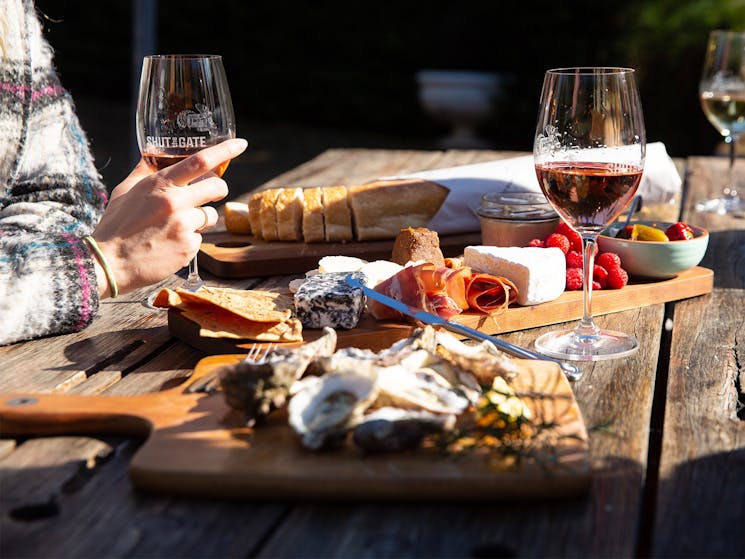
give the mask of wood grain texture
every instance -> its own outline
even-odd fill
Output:
[[[742,346],[745,335],[745,224],[742,219],[697,213],[691,206],[700,198],[720,195],[726,160],[690,158],[687,189],[693,193],[684,215],[686,220],[709,229],[711,237],[704,263],[718,267],[714,290],[711,295],[676,304],[669,370],[653,547],[654,555],[670,557],[741,557],[745,544],[742,527],[745,523],[745,485],[742,480],[745,464],[745,356]],[[745,178],[739,166],[741,184]]]

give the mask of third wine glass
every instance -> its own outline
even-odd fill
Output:
[[[745,200],[738,193],[734,172],[737,141],[745,129],[745,33],[717,30],[710,32],[702,76],[699,87],[699,95],[703,110],[710,123],[719,131],[729,145],[729,166],[726,180],[721,197],[700,202],[696,206],[697,210],[723,214],[745,212]]]
[[[581,235],[583,247],[583,316],[576,329],[547,333],[534,342],[538,351],[555,358],[586,361],[612,358],[630,354],[639,347],[634,336],[619,332],[601,330],[593,321],[591,306],[592,296],[592,278],[597,235],[608,225],[615,220],[635,194],[641,178],[645,159],[646,143],[641,104],[633,70],[622,68],[567,68],[546,71],[541,95],[540,108],[534,144],[535,167],[540,186],[548,200],[566,223]]]

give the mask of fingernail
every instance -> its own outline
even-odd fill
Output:
[[[229,149],[231,153],[236,155],[243,152],[248,146],[248,141],[244,139],[240,138],[236,138],[229,141]]]

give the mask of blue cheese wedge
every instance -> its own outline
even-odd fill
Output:
[[[486,273],[504,277],[512,281],[518,289],[517,303],[524,306],[538,304],[556,299],[564,292],[566,277],[566,262],[564,253],[558,248],[475,246],[469,246],[464,249],[464,265],[470,267],[473,271]]]
[[[348,272],[334,272],[330,273],[318,273],[307,278],[298,288],[294,295],[295,313],[305,328],[318,329],[325,327],[348,329],[354,328],[358,323],[366,302],[364,294],[361,289],[351,287],[345,281]],[[361,272],[352,272],[353,276],[364,282],[366,278]]]

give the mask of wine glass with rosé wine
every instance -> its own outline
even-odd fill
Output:
[[[695,208],[699,211],[722,214],[736,214],[745,213],[745,198],[739,195],[733,171],[736,159],[737,140],[745,131],[745,32],[715,30],[710,32],[702,75],[699,85],[699,96],[703,111],[709,121],[724,138],[729,145],[729,162],[728,171],[721,197],[698,202]]]
[[[236,136],[236,125],[231,97],[221,55],[207,55],[171,54],[146,56],[143,61],[136,118],[136,131],[138,143],[143,159],[154,172],[172,165],[205,148]],[[195,256],[189,265],[189,272],[183,288],[194,291],[203,285]],[[226,161],[212,171],[221,178],[230,161]]]
[[[646,155],[646,139],[641,103],[633,69],[608,67],[579,67],[548,70],[544,78],[534,145],[534,161],[539,184],[547,199],[564,221],[582,236],[583,252],[583,314],[578,326],[572,330],[554,331],[540,336],[534,344],[539,352],[555,358],[578,361],[594,361],[630,355],[639,348],[635,336],[619,332],[602,330],[594,323],[592,315],[592,274],[599,233],[617,218],[635,194],[641,179]]]

